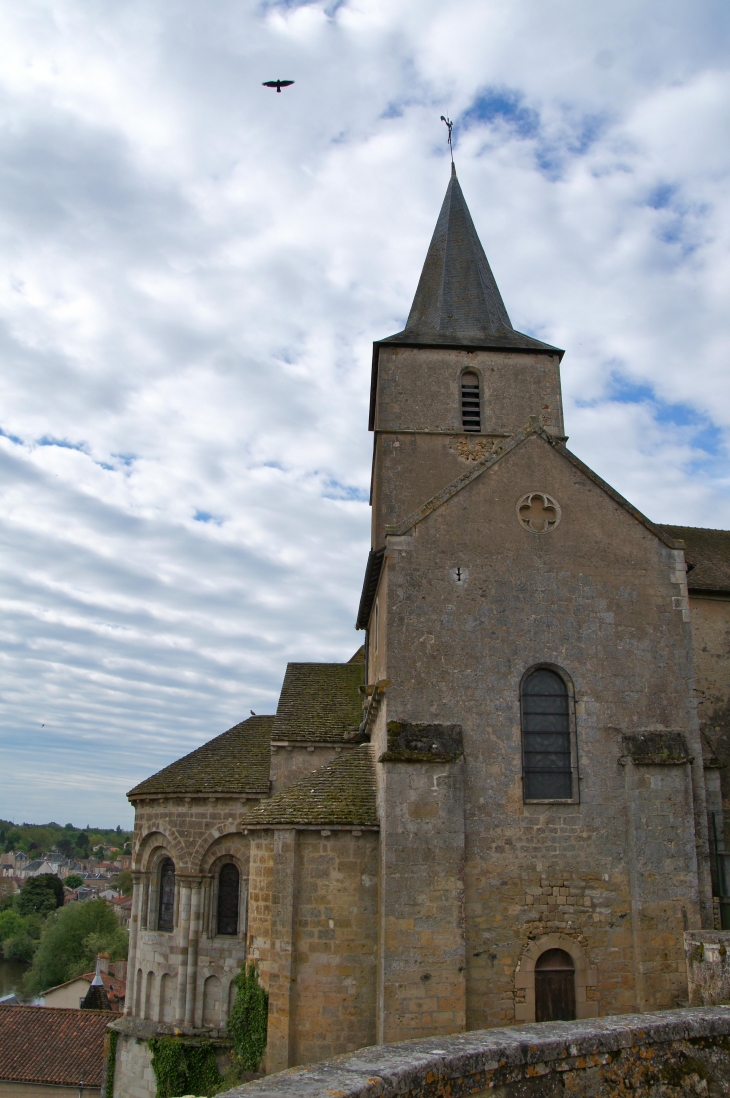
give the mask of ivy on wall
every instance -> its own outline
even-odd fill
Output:
[[[247,970],[244,964],[234,980],[237,990],[237,995],[229,1015],[226,1028],[233,1045],[232,1056],[232,1065],[236,1073],[251,1072],[257,1071],[263,1057],[267,1042],[268,1006],[268,994],[259,983],[255,963],[251,961]]]
[[[175,1098],[180,1095],[189,1094],[208,1098],[219,1090],[223,1080],[218,1070],[214,1045],[206,1043],[191,1044],[177,1037],[158,1037],[149,1039],[148,1045],[152,1053],[152,1066],[157,1083],[156,1098]]]
[[[116,1054],[118,1039],[118,1033],[112,1029],[109,1033],[108,1059],[107,1064],[107,1072],[104,1098],[113,1098],[114,1090],[116,1059]]]

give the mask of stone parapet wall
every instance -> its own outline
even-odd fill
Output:
[[[372,1047],[312,1066],[292,1069],[226,1092],[221,1098],[321,1098],[322,1094],[350,1098],[453,1098],[494,1094],[502,1098],[551,1098],[568,1093],[577,1098],[632,1094],[635,1098],[727,1094],[730,1087],[730,1007],[720,1006],[608,1017],[587,1021],[532,1024]]]

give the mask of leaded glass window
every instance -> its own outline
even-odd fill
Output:
[[[233,863],[227,863],[220,869],[218,888],[217,931],[218,935],[236,935],[238,930],[240,878],[238,869]]]
[[[565,683],[558,674],[546,668],[538,668],[527,677],[522,686],[522,715],[524,794],[526,800],[569,800],[573,798],[571,760],[569,697]]]
[[[164,860],[160,868],[160,880],[158,930],[169,931],[173,930],[174,920],[175,880],[175,867],[173,861],[169,858]]]

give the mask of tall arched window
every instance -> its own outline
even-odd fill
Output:
[[[477,374],[472,372],[464,372],[461,377],[461,397],[462,425],[465,432],[481,432],[479,379]]]
[[[226,863],[220,870],[218,885],[217,931],[218,935],[236,935],[238,931],[240,880],[238,868],[233,863]]]
[[[546,668],[539,668],[531,673],[522,684],[522,718],[524,793],[525,800],[569,800],[573,798],[571,757],[569,696],[566,685],[558,674]]]
[[[174,923],[175,877],[175,867],[173,861],[167,857],[162,863],[160,869],[159,901],[158,930],[172,931]]]
[[[575,970],[573,959],[565,950],[554,948],[543,952],[535,964],[535,1020],[539,1022],[559,1020],[574,1020],[576,1016]]]

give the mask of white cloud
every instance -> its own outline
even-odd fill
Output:
[[[453,0],[351,0],[330,4],[68,0],[0,1],[0,256],[0,688],[5,816],[112,823],[132,818],[122,793],[139,779],[248,714],[273,710],[286,659],[347,659],[360,640],[352,628],[368,543],[370,440],[365,430],[371,341],[399,329],[407,312],[448,177],[442,111],[457,118],[457,168],[514,324],[563,347],[567,424],[573,448],[653,519],[713,526],[730,525],[727,444],[730,398],[727,367],[730,210],[726,4],[676,0],[623,0],[608,6],[569,0]],[[276,76],[297,81],[281,95],[260,86]]]

